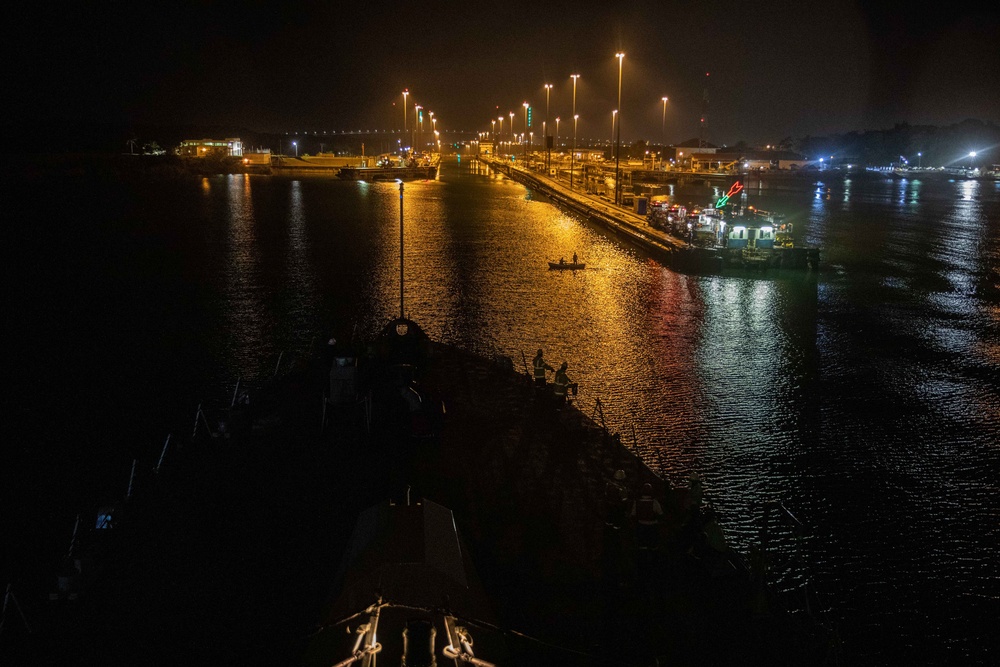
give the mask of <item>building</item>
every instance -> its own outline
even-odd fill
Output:
[[[692,154],[698,154],[704,156],[713,154],[718,150],[717,146],[695,138],[670,146],[663,148],[662,155],[663,159],[671,161],[678,165],[690,166]]]
[[[228,138],[221,140],[214,139],[184,140],[176,150],[178,155],[192,157],[225,156],[243,156],[243,146],[240,138]]]
[[[265,149],[262,151],[244,153],[243,158],[244,164],[254,166],[270,166],[271,160],[271,154],[269,149]]]

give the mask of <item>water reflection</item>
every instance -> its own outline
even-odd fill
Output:
[[[227,238],[222,259],[224,280],[222,295],[225,307],[222,311],[224,329],[236,334],[233,346],[225,351],[231,360],[227,365],[232,369],[246,368],[262,346],[270,346],[268,339],[272,329],[267,316],[269,297],[261,292],[262,250],[258,244],[257,229],[252,196],[252,179],[246,175],[231,175],[224,178],[222,194],[226,201],[227,221]],[[207,194],[212,192],[205,178]]]
[[[290,184],[288,215],[288,250],[285,264],[288,277],[287,304],[283,309],[286,325],[294,332],[298,332],[300,338],[309,335],[312,324],[317,321],[319,302],[314,271],[308,254],[310,243],[307,225],[307,214],[302,181],[296,180]]]
[[[995,561],[997,543],[984,541],[982,528],[998,510],[991,487],[1000,417],[997,283],[998,198],[975,182],[948,184],[858,178],[822,186],[761,188],[754,196],[760,208],[793,213],[802,242],[823,246],[823,271],[758,278],[676,274],[503,177],[445,168],[440,181],[405,183],[406,311],[434,337],[487,354],[504,354],[521,366],[521,355],[542,346],[553,362],[569,361],[571,377],[580,383],[579,405],[590,414],[600,398],[608,425],[675,485],[694,470],[704,475],[709,497],[724,516],[728,539],[746,551],[759,535],[759,503],[776,498],[789,504],[812,529],[812,540],[777,535],[776,569],[789,590],[802,585],[804,561],[841,616],[854,619],[856,638],[892,622],[897,643],[918,642],[921,632],[895,619],[918,614],[938,629],[952,622],[933,611],[937,602],[981,582],[982,568],[965,566],[953,556],[963,552],[975,564]],[[230,186],[225,293],[232,301],[229,326],[255,344],[281,326],[260,316],[260,290],[279,289],[258,276],[265,253],[281,248],[288,273],[279,290],[302,292],[304,301],[282,305],[304,323],[329,307],[347,331],[373,332],[399,309],[399,192],[395,183],[286,183],[289,209],[282,213],[290,247],[260,242],[261,224],[272,217],[249,206],[249,181]],[[588,264],[585,271],[549,271],[546,260],[576,253]],[[701,184],[672,193],[684,201],[708,202],[720,190]],[[891,569],[877,555],[892,553]],[[887,649],[868,645],[870,656]]]

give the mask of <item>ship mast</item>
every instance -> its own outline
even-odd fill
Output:
[[[404,284],[404,247],[403,224],[404,220],[403,211],[403,197],[404,185],[401,180],[399,183],[399,194],[400,206],[399,210],[400,218],[400,241],[399,245],[400,255],[400,319],[404,319],[404,298],[403,294]]]

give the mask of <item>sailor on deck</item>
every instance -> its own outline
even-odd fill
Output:
[[[556,372],[554,380],[554,396],[559,407],[565,405],[566,401],[567,391],[577,387],[576,383],[571,382],[566,372],[568,364],[564,361]]]
[[[606,520],[606,526],[617,530],[621,528],[624,522],[628,506],[628,491],[624,485],[625,475],[624,471],[619,469],[614,474],[613,481],[608,481],[605,488]]]
[[[657,547],[658,537],[657,527],[659,519],[664,513],[659,503],[652,495],[652,486],[647,483],[642,486],[641,494],[632,505],[631,515],[636,519],[636,537],[639,549],[652,550]]]
[[[555,369],[547,364],[543,358],[543,349],[538,349],[537,353],[533,360],[533,376],[536,387],[544,388],[546,383],[546,370],[550,371],[554,371]]]

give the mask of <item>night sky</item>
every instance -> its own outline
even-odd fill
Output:
[[[131,2],[31,3],[9,14],[5,30],[7,125],[60,120],[227,126],[265,132],[335,131],[402,128],[402,89],[409,88],[409,122],[414,102],[435,113],[439,130],[490,130],[492,120],[515,111],[515,128],[523,129],[523,101],[533,104],[536,137],[545,118],[545,83],[552,83],[548,122],[561,115],[560,134],[571,132],[572,74],[581,74],[576,93],[580,137],[610,138],[612,110],[617,106],[618,51],[626,52],[622,72],[622,139],[676,142],[697,137],[707,81],[708,98],[706,139],[715,143],[775,143],[783,138],[888,128],[897,123],[948,125],[970,118],[1000,123],[1000,3],[869,3],[850,0],[754,2],[537,2],[533,3],[377,2]],[[664,128],[662,96],[669,96]]]

